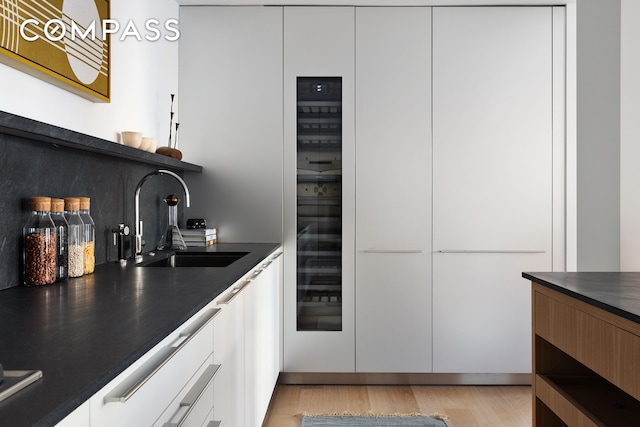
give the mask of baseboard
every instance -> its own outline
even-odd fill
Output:
[[[529,373],[300,373],[284,372],[279,375],[278,383],[294,385],[298,384],[310,385],[314,384],[323,385],[531,385],[533,376]]]

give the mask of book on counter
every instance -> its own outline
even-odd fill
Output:
[[[184,241],[187,246],[200,247],[210,246],[216,243],[217,239],[217,231],[214,227],[214,229],[180,229],[182,236]]]

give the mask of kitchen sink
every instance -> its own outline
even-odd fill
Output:
[[[209,253],[175,253],[167,257],[139,265],[142,267],[226,267],[245,256],[250,252],[211,252]]]

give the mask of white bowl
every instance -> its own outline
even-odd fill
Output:
[[[156,138],[148,137],[143,137],[142,139],[142,143],[140,149],[143,150],[150,152],[155,153],[155,152],[157,145],[157,140]]]
[[[142,142],[143,135],[141,132],[127,131],[122,131],[121,134],[122,141],[124,145],[134,148],[139,148]]]
[[[142,137],[141,143],[139,147],[140,150],[147,151],[149,146],[151,142],[149,138],[145,137]]]

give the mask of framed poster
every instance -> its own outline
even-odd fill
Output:
[[[98,102],[110,102],[110,38],[108,29],[102,27],[109,22],[110,10],[110,0],[3,0],[0,3],[0,62],[4,63],[91,100]]]

